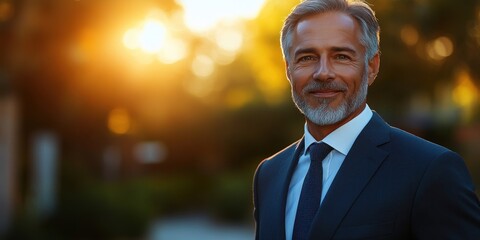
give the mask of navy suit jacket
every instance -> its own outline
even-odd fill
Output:
[[[357,138],[335,178],[313,222],[309,239],[396,239],[400,240],[417,239],[437,240],[441,239],[480,240],[480,205],[470,176],[462,158],[452,151],[390,126],[375,114]],[[256,239],[265,240],[285,240],[285,208],[288,189],[291,177],[303,148],[304,140],[300,140],[259,164],[254,179],[254,213],[256,224]]]

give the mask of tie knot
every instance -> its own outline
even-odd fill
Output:
[[[333,148],[327,144],[322,142],[320,143],[315,143],[310,146],[310,155],[311,161],[315,161],[322,162],[323,160],[329,153]]]

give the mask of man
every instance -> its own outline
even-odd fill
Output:
[[[304,137],[260,164],[255,174],[254,185],[254,197],[256,228],[256,239],[400,239],[445,239],[480,240],[480,205],[470,177],[462,158],[450,150],[390,126],[366,105],[367,88],[374,82],[379,70],[379,25],[371,8],[365,2],[341,0],[305,0],[298,5],[286,19],[281,34],[281,43],[294,102],[306,118]]]

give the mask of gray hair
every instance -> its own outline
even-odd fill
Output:
[[[281,33],[281,45],[284,59],[288,62],[290,58],[290,50],[292,42],[293,34],[298,23],[304,18],[311,15],[334,11],[342,12],[347,14],[354,18],[359,24],[361,28],[361,32],[360,43],[366,48],[366,61],[367,61],[374,57],[377,52],[379,52],[379,43],[380,39],[379,34],[380,28],[374,12],[367,3],[362,0],[302,0],[302,2],[298,4],[286,18]]]

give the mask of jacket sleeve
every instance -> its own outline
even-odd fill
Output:
[[[474,191],[474,187],[470,176],[462,158],[454,152],[447,151],[431,162],[424,174],[422,179],[418,187],[412,212],[412,232],[415,239],[447,239],[476,240],[480,239],[480,204],[477,196]]]

